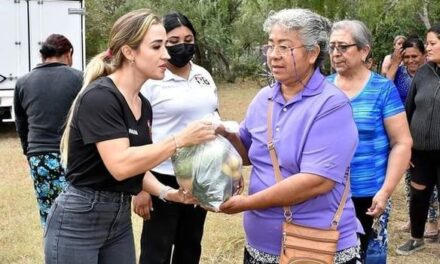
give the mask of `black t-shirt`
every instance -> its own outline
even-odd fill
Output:
[[[107,77],[103,77],[91,83],[79,97],[75,107],[71,127],[69,142],[68,164],[67,169],[67,179],[75,186],[83,186],[90,187],[96,190],[131,193],[136,194],[141,190],[143,174],[138,175],[122,181],[117,181],[110,173],[105,166],[100,156],[96,146],[97,142],[119,138],[129,138],[130,146],[139,146],[152,143],[150,131],[152,116],[152,111],[151,106],[147,99],[140,94],[142,105],[142,111],[140,119],[136,120],[131,111],[124,97],[116,87],[111,79]]]

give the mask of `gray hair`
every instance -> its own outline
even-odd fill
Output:
[[[358,48],[363,48],[367,46],[371,49],[372,47],[372,35],[370,31],[362,21],[356,20],[343,20],[338,22],[334,23],[331,31],[332,33],[337,30],[345,30],[349,32],[352,36]]]
[[[322,62],[328,54],[328,42],[331,23],[328,19],[306,9],[284,9],[278,12],[271,11],[263,26],[263,30],[269,34],[273,26],[279,25],[289,31],[296,31],[301,39],[306,50],[310,51],[314,49],[317,44],[320,48],[320,52],[314,66],[315,68],[320,66]]]

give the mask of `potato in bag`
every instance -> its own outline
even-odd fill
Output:
[[[217,136],[214,140],[196,146],[186,147],[181,149],[171,158],[176,178],[180,186],[194,195],[202,206],[218,211],[219,205],[233,195],[240,180],[242,171],[242,160],[239,154],[230,143],[230,142],[221,136]]]

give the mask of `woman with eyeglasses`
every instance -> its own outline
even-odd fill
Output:
[[[379,227],[376,231],[381,232],[383,245],[381,254],[386,256],[387,245],[386,238],[386,224],[388,216],[387,204],[390,197],[405,171],[409,163],[410,153],[412,142],[404,109],[397,90],[391,81],[367,69],[365,61],[371,49],[371,33],[362,21],[350,20],[344,20],[334,24],[330,36],[330,57],[332,66],[337,73],[327,78],[341,89],[350,100],[352,105],[354,118],[359,132],[359,143],[351,164],[351,187],[356,214],[364,229],[365,234],[361,235],[361,248],[365,257],[368,244],[373,232],[372,226],[373,220],[384,214],[378,221]]]
[[[196,32],[190,20],[183,14],[176,12],[172,12],[164,15],[163,22],[166,31],[167,43],[166,47],[170,58],[167,63],[164,78],[160,80],[148,80],[143,86],[141,92],[150,102],[154,113],[152,123],[152,138],[154,142],[163,140],[178,132],[193,121],[202,119],[216,111],[218,107],[218,102],[216,86],[213,79],[208,71],[191,61],[196,51]],[[166,201],[157,196],[151,196],[142,190],[134,199],[134,212],[144,218],[141,240],[140,264],[161,264],[170,263],[195,264],[199,263],[201,252],[201,243],[207,211],[200,207]],[[179,188],[172,165],[171,159],[167,159],[151,170],[152,172],[162,184],[175,188]]]
[[[414,166],[410,168],[411,172],[411,178],[410,189],[411,187],[410,208],[411,238],[404,244],[397,248],[396,252],[401,255],[408,255],[423,248],[424,246],[423,236],[429,205],[429,200],[435,185],[439,191],[440,181],[440,69],[440,24],[435,24],[428,31],[426,38],[426,57],[428,62],[419,68],[413,80],[405,105],[412,136],[414,140],[411,160]]]
[[[285,220],[283,206],[288,207],[293,217],[293,222],[311,227],[328,229],[340,203],[347,184],[346,173],[358,141],[357,132],[348,98],[322,75],[319,68],[328,52],[328,37],[330,25],[327,19],[305,9],[286,9],[278,12],[271,12],[264,24],[264,30],[269,34],[268,43],[263,50],[267,57],[267,62],[276,82],[262,89],[251,102],[238,134],[223,133],[237,148],[245,161],[253,166],[251,171],[248,196],[238,195],[232,197],[219,208],[225,213],[231,214],[244,211],[244,225],[246,240],[244,263],[279,263],[282,239],[282,225]],[[358,227],[353,204],[349,191],[338,228],[340,235],[333,263],[356,263],[359,250],[357,243],[357,233]],[[278,182],[275,178],[274,166],[268,148],[268,122],[272,133],[271,139],[276,152],[282,179]]]

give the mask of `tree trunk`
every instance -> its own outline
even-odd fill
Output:
[[[422,12],[418,12],[418,15],[424,24],[427,30],[428,29],[432,26],[431,25],[429,19],[428,10],[428,6],[429,0],[424,0],[423,3]]]
[[[229,61],[224,54],[222,50],[218,50],[220,51],[215,51],[216,55],[218,55],[218,56],[223,64],[224,64],[225,70],[225,77],[228,82],[234,83],[236,78],[235,74],[231,72],[230,65]]]

